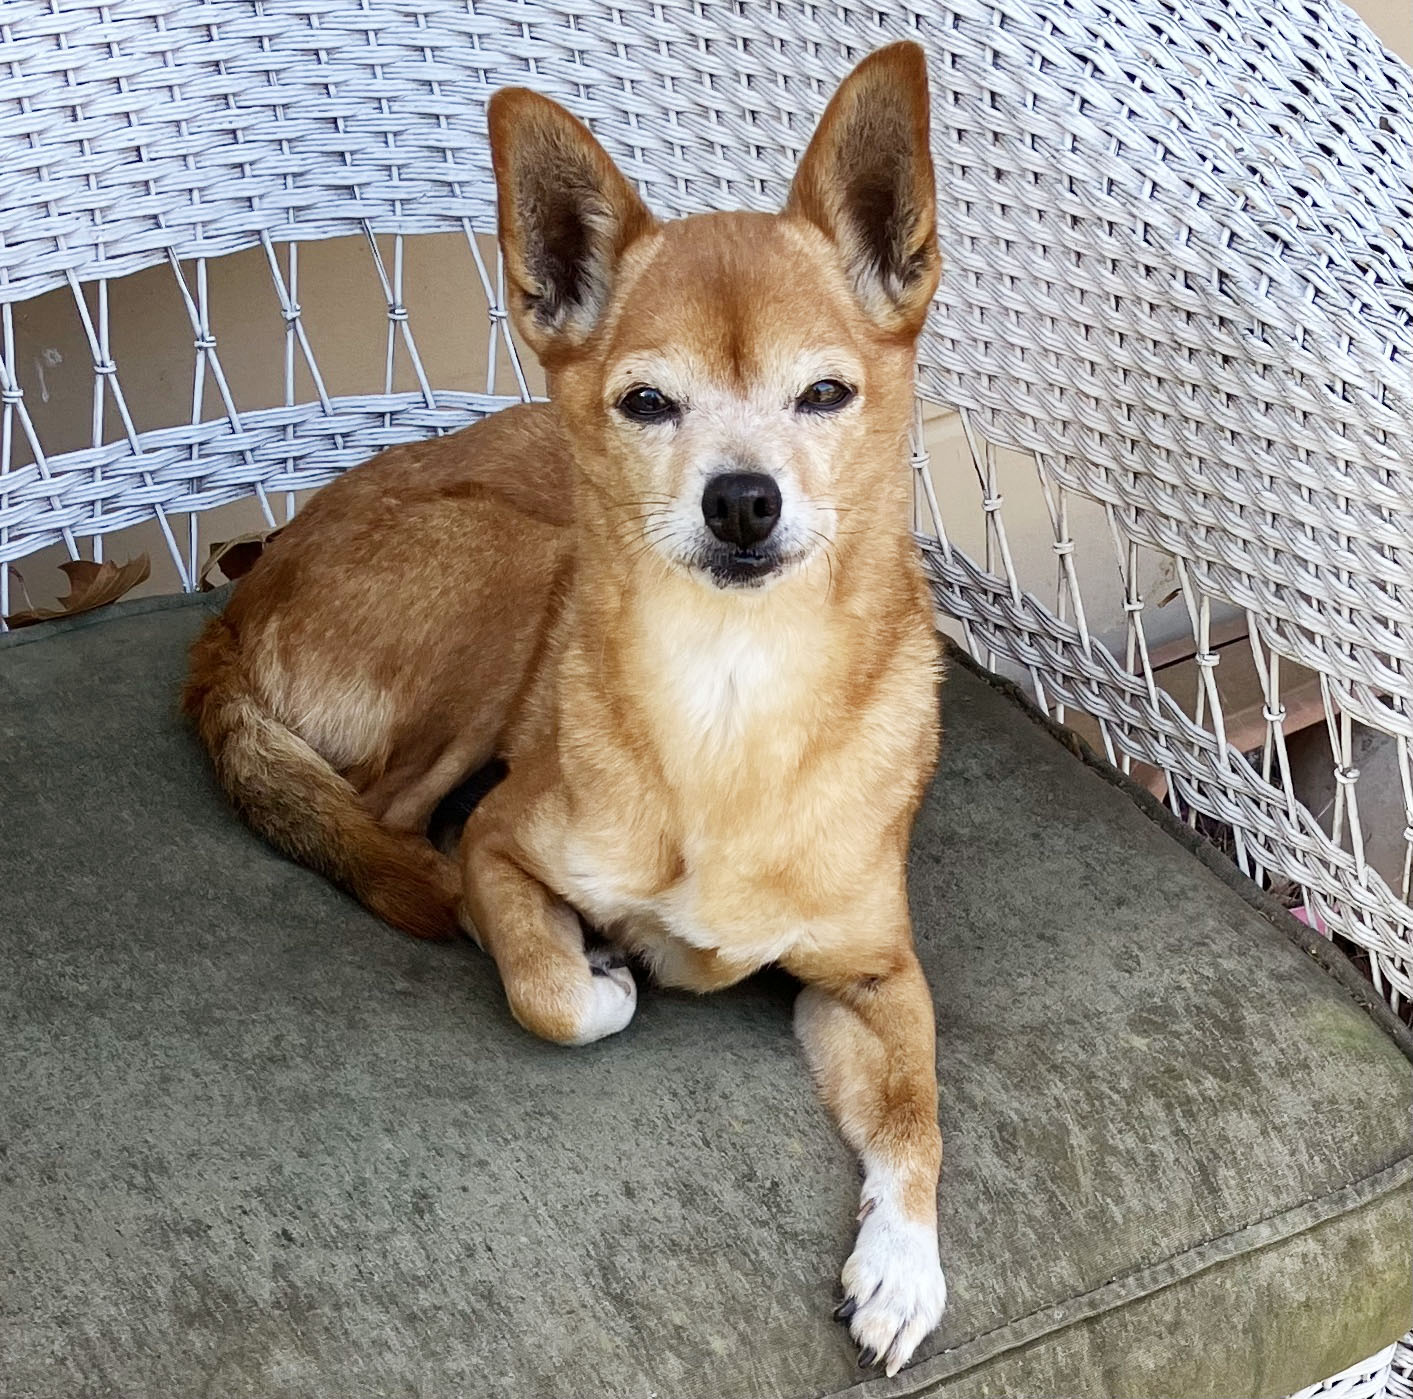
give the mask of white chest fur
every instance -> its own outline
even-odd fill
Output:
[[[658,677],[662,714],[668,724],[677,726],[679,739],[692,748],[709,745],[718,750],[720,745],[741,743],[752,727],[786,703],[799,667],[798,649],[791,631],[777,626],[769,628],[735,621],[702,631],[666,626],[658,633],[661,661]]]
[[[619,842],[605,838],[606,833],[575,831],[567,835],[562,853],[561,894],[593,925],[604,931],[625,918],[651,915],[654,901],[638,892],[634,873],[619,852]]]
[[[606,931],[621,929],[640,948],[653,937],[755,966],[779,959],[805,930],[779,873],[801,841],[816,851],[837,833],[825,829],[803,838],[800,826],[829,807],[815,790],[804,796],[799,785],[802,759],[818,735],[831,692],[829,631],[822,623],[819,598],[763,589],[760,596],[723,598],[696,586],[669,601],[638,600],[625,620],[634,703],[631,711],[654,755],[639,780],[667,787],[657,800],[625,802],[623,810],[595,803],[572,816],[561,850],[562,893],[588,920]],[[650,810],[671,829],[645,828],[645,812]]]
[[[803,930],[791,919],[772,927],[753,927],[744,936],[741,927],[717,927],[702,908],[697,882],[689,870],[676,884],[652,896],[640,893],[634,871],[615,863],[608,847],[582,834],[570,837],[565,846],[564,897],[597,929],[646,958],[664,984],[695,986],[693,975],[673,970],[686,964],[694,953],[720,954],[719,965],[730,965],[740,977],[783,957]]]

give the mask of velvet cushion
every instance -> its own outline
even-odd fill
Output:
[[[1410,1313],[1410,1070],[1404,1055],[1337,977],[999,688],[957,663],[946,686],[944,760],[915,833],[911,880],[917,939],[937,1000],[944,1162],[939,1213],[952,1300],[942,1328],[895,1381],[862,1370],[831,1309],[857,1203],[855,1166],[814,1095],[790,1031],[790,985],[770,976],[707,999],[649,990],[626,1033],[582,1050],[533,1041],[509,1019],[490,963],[471,944],[420,945],[391,932],[317,876],[280,858],[239,825],[175,708],[186,648],[206,613],[191,601],[136,604],[0,640],[0,1387],[10,1399],[93,1396],[526,1396],[1002,1396],[1276,1396],[1322,1378],[1396,1338]]]

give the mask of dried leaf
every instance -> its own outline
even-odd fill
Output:
[[[227,581],[235,581],[249,572],[269,544],[282,532],[281,527],[271,531],[244,534],[225,541],[213,542],[208,552],[208,557],[199,575],[198,586],[201,591],[209,591],[220,585],[212,580],[212,575],[218,573]]]
[[[150,561],[145,552],[121,565],[108,561],[97,563],[86,560],[69,561],[59,565],[69,578],[70,590],[56,607],[25,610],[11,614],[4,619],[11,630],[58,618],[81,614],[116,601],[150,576]]]

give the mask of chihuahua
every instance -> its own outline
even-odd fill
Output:
[[[633,964],[667,986],[711,991],[775,963],[802,981],[794,1023],[820,1091],[864,1167],[859,1226],[838,1310],[868,1363],[894,1374],[939,1322],[946,1297],[935,1222],[940,1156],[932,1001],[914,950],[904,878],[911,826],[938,752],[939,641],[909,519],[914,351],[939,275],[924,55],[904,42],[870,55],[837,90],[799,166],[784,210],[657,220],[586,128],[560,106],[526,89],[498,91],[488,113],[513,322],[546,367],[552,401],[513,407],[454,435],[389,450],[322,490],[274,541],[195,644],[184,703],[243,817],[276,847],[340,883],[391,924],[422,937],[469,932],[496,962],[513,1017],[535,1035],[577,1046],[624,1029],[637,1007]],[[426,839],[429,816],[448,792],[492,759],[508,771],[469,816],[455,861]],[[605,940],[586,948],[583,923]]]

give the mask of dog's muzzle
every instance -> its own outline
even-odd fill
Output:
[[[768,542],[779,521],[782,507],[781,492],[773,478],[761,472],[735,472],[716,475],[706,483],[702,498],[702,518],[719,545],[708,550],[704,561],[718,585],[748,584],[762,580],[781,565],[779,548]]]

